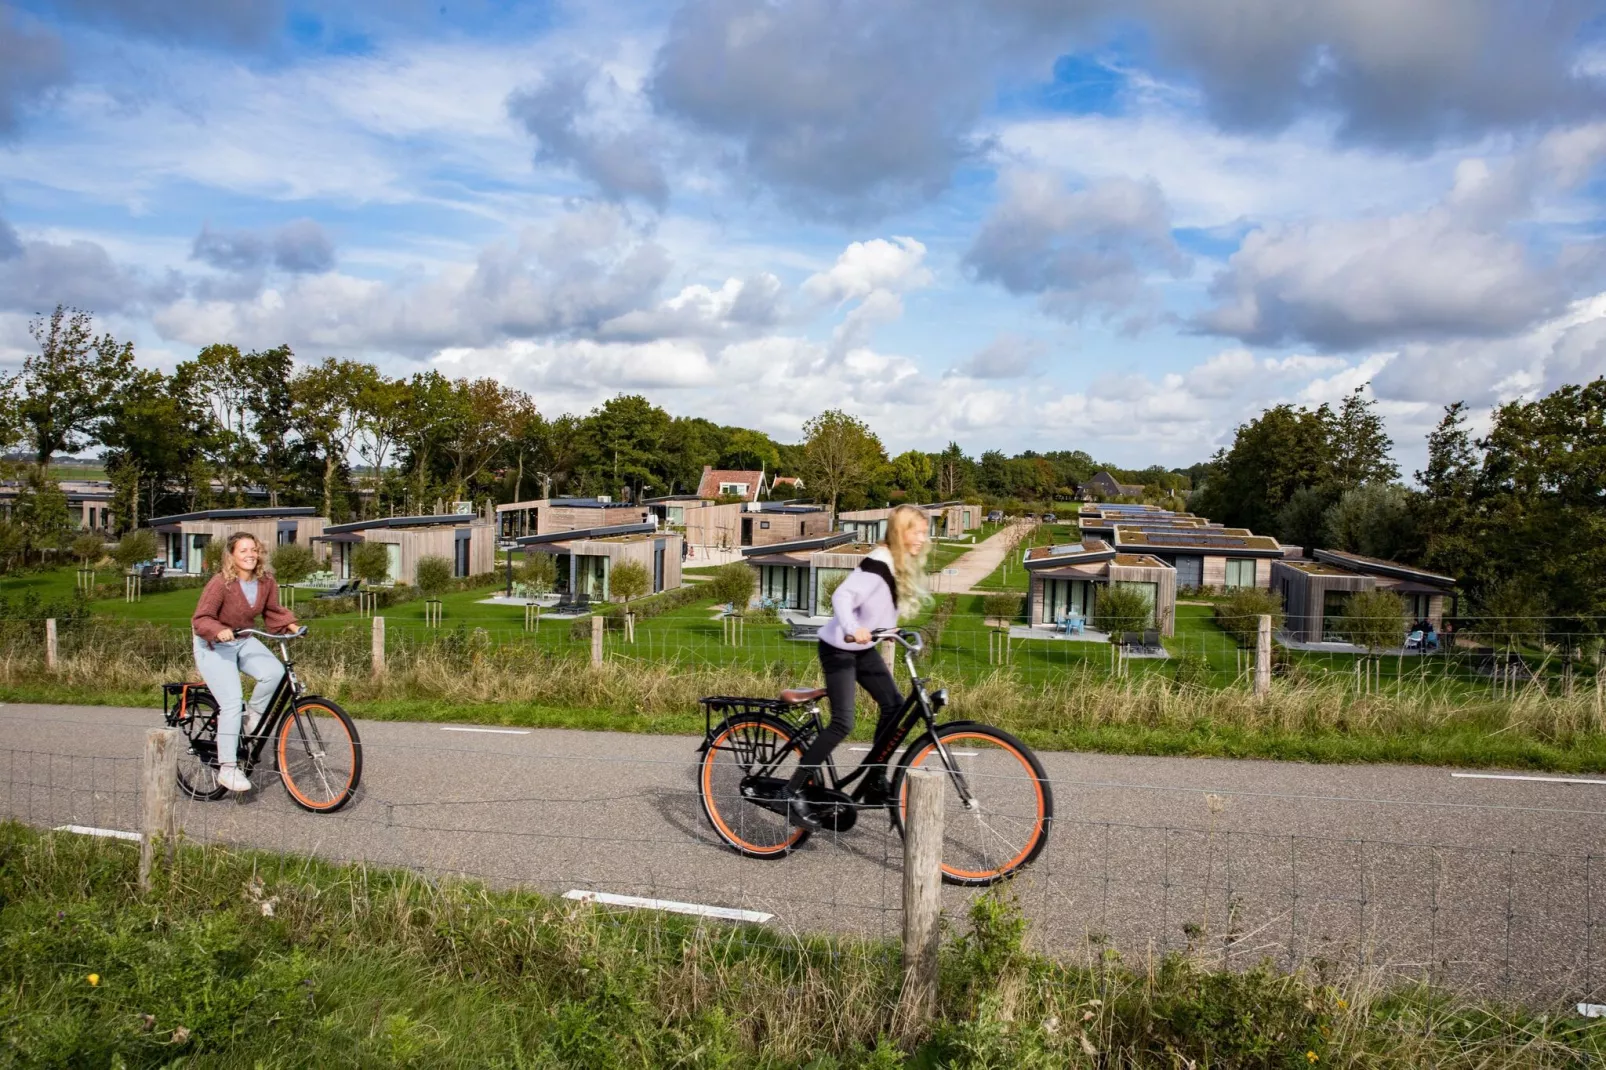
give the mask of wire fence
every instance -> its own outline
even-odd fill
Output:
[[[1010,884],[1028,918],[1032,946],[1061,959],[1092,963],[1184,952],[1231,969],[1269,960],[1285,968],[1314,967],[1326,975],[1433,981],[1467,994],[1546,1005],[1606,1001],[1599,913],[1602,883],[1600,786],[1465,779],[1423,769],[1331,769],[1240,763],[1183,766],[1154,759],[1045,754],[1057,810],[1046,850]],[[214,802],[179,797],[178,826],[192,843],[273,851],[279,880],[294,880],[297,857],[407,868],[433,879],[460,877],[557,894],[605,893],[755,912],[771,930],[845,933],[894,941],[901,927],[902,841],[884,811],[867,810],[847,833],[820,833],[786,859],[765,862],[737,856],[716,837],[698,799],[694,744],[679,738],[365,723],[363,788],[345,810],[323,816],[295,808],[270,767],[254,771],[255,792]],[[148,722],[127,711],[74,715],[0,708],[0,726],[17,745],[0,750],[5,816],[38,827],[135,833],[140,827],[139,757]],[[943,907],[960,929],[972,890],[946,886]]]

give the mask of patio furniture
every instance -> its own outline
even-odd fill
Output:
[[[1148,649],[1152,649],[1161,647],[1161,640],[1158,630],[1145,630],[1143,633],[1143,646]]]
[[[1142,647],[1142,635],[1137,632],[1123,632],[1120,636],[1120,644],[1124,650],[1130,650]]]
[[[1409,651],[1415,650],[1420,652],[1423,648],[1424,634],[1421,630],[1412,630],[1406,638],[1404,645],[1404,650]]]
[[[321,599],[354,596],[360,590],[361,580],[353,580],[345,584],[323,592],[315,596],[316,599]]]
[[[787,631],[784,638],[788,640],[800,640],[817,639],[820,628],[820,625],[797,622],[788,622]]]

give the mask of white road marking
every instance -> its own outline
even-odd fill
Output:
[[[742,922],[763,923],[773,919],[773,914],[740,909],[622,895],[613,893],[588,891],[575,889],[564,893],[564,899],[614,906],[631,907]]]
[[[972,757],[977,756],[978,752],[950,750],[950,754],[957,757]],[[848,748],[850,751],[859,752],[869,752],[872,747],[855,745]]]
[[[138,842],[142,840],[141,834],[136,832],[71,824],[56,827],[52,830],[106,838],[113,838]]]
[[[445,726],[440,729],[443,731],[466,732],[497,734],[508,734],[521,735],[530,734],[530,730],[521,730],[486,728]]]
[[[1450,775],[1455,778],[1541,782],[1606,786],[1606,780],[1598,779],[1537,776],[1527,775],[1492,774],[1468,773],[1454,772]]]
[[[1580,1016],[1588,1018],[1599,1018],[1606,1017],[1606,1004],[1590,1003],[1578,1003],[1577,1010]]]

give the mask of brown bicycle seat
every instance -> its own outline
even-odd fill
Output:
[[[814,701],[826,696],[827,692],[823,687],[815,689],[793,689],[783,690],[779,696],[780,701],[792,704],[801,704]]]

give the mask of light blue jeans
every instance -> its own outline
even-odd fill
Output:
[[[284,673],[284,665],[255,637],[211,644],[195,635],[193,642],[196,666],[219,706],[217,742],[220,764],[235,764],[243,718],[243,705],[259,716],[264,713]],[[243,703],[242,672],[256,681],[249,703]]]

